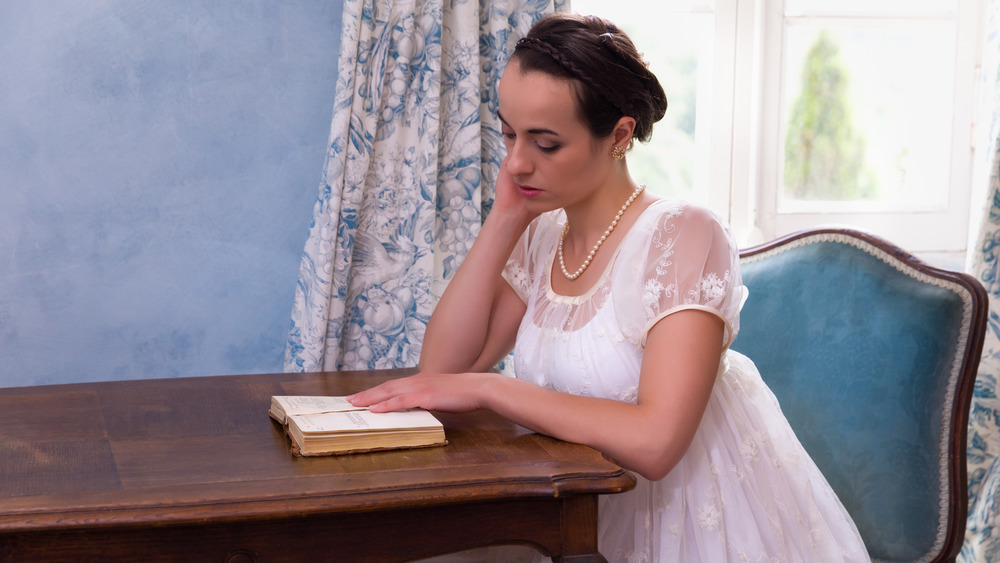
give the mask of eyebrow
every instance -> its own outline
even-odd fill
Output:
[[[559,134],[553,130],[541,128],[528,129],[528,134],[546,134],[555,136],[559,136]],[[498,110],[497,112],[497,116],[504,125],[510,126],[510,125]]]

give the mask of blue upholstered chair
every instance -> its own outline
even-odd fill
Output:
[[[964,536],[968,500],[965,461],[968,412],[987,321],[987,297],[981,285],[968,275],[933,268],[874,235],[846,229],[817,229],[796,234],[741,252],[744,282],[750,293],[741,318],[741,330],[733,348],[753,359],[802,443],[823,472],[854,519],[874,561],[954,561]]]

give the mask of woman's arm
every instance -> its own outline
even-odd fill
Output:
[[[424,335],[419,366],[422,371],[441,373],[488,370],[512,349],[518,325],[526,306],[501,276],[512,250],[535,215],[527,211],[506,168],[505,158],[498,174],[494,205],[472,247],[435,308]]]
[[[414,407],[455,412],[487,408],[526,428],[561,439],[594,447],[623,466],[654,480],[663,478],[685,454],[700,422],[715,382],[723,347],[723,321],[711,313],[699,310],[683,310],[664,317],[649,331],[641,369],[637,404],[607,399],[584,397],[549,390],[524,381],[488,373],[449,375],[422,373],[416,376],[392,381],[353,396],[352,403],[371,406],[374,412]]]
[[[488,370],[512,348],[518,325],[526,306],[500,275],[524,227],[517,222],[502,218],[497,218],[491,213],[469,253],[448,286],[430,318],[423,340],[419,368],[423,371],[442,373],[453,373]]]
[[[494,393],[487,403],[488,408],[533,430],[566,440],[590,445],[622,465],[652,480],[662,479],[678,463],[687,450],[701,421],[716,379],[722,352],[723,322],[719,317],[701,310],[683,310],[665,317],[650,329],[641,367],[637,404],[605,399],[588,398],[553,392],[541,393],[531,389]],[[514,386],[501,380],[497,387]]]

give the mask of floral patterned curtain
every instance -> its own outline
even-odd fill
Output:
[[[493,182],[504,153],[496,112],[496,86],[514,42],[543,14],[568,8],[568,0],[345,0],[334,110],[327,160],[300,269],[284,366],[286,371],[306,371],[405,367],[417,364],[425,326],[435,303],[471,245],[492,202]]]
[[[977,183],[987,185],[985,211],[976,244],[970,250],[970,271],[982,282],[990,297],[989,325],[973,398],[968,440],[969,510],[966,538],[959,560],[967,563],[1000,561],[1000,401],[997,396],[1000,377],[1000,175],[1000,45],[1000,0],[987,0],[984,4],[985,26],[981,90],[983,100],[977,122],[982,135],[977,141]]]

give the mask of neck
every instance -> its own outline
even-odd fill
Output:
[[[639,186],[628,177],[624,181],[599,189],[592,197],[564,209],[570,228],[566,235],[566,245],[572,244],[574,248],[588,248],[594,244],[605,231],[622,206]]]
[[[618,225],[626,222],[624,215],[639,196],[646,186],[642,185],[632,191],[618,210],[606,229],[600,236],[595,244],[587,253],[578,269],[573,272],[566,266],[565,238],[569,229],[569,222],[565,225],[559,241],[558,252],[559,266],[565,277],[572,281],[580,277],[589,267],[596,257],[596,253],[603,247],[604,243],[613,238]]]

